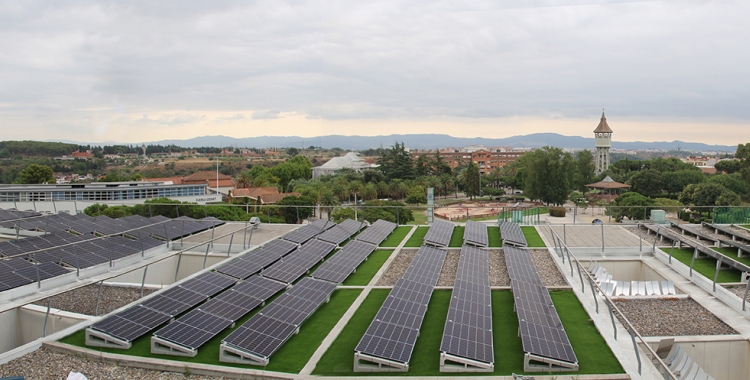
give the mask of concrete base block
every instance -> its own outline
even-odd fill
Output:
[[[167,341],[156,336],[151,336],[151,348],[150,350],[152,354],[159,354],[179,356],[190,357],[195,357],[199,350],[186,347]]]
[[[481,362],[448,354],[441,351],[440,358],[440,372],[456,373],[459,372],[494,372],[494,364]]]
[[[85,343],[87,346],[102,347],[120,349],[130,349],[133,343],[126,341],[116,338],[104,333],[94,330],[88,327],[85,332]]]
[[[393,361],[355,352],[354,357],[354,372],[408,372],[409,367],[409,363],[402,363]]]

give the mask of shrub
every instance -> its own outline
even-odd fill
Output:
[[[549,215],[555,217],[564,217],[566,214],[566,209],[563,207],[549,207]]]
[[[682,221],[689,221],[690,217],[690,213],[688,212],[682,211],[680,217]]]

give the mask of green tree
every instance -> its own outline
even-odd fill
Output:
[[[574,174],[573,188],[585,194],[589,189],[584,185],[595,182],[595,170],[593,154],[588,150],[581,150],[576,153],[575,158],[576,173]]]
[[[30,164],[24,169],[18,173],[18,183],[23,184],[32,184],[55,183],[54,172],[49,166],[43,165],[34,164]]]
[[[661,174],[662,185],[663,189],[670,195],[678,195],[687,185],[694,184],[698,184],[706,180],[706,176],[701,171],[689,170],[681,170],[674,172],[666,172]]]
[[[637,172],[628,182],[632,187],[632,191],[641,194],[648,196],[660,194],[662,190],[662,176],[657,170],[650,169]]]
[[[468,166],[467,166],[465,171],[465,175],[463,179],[463,188],[465,195],[471,198],[478,197],[480,194],[481,184],[481,180],[480,173],[478,165],[473,162],[469,162]]]
[[[740,161],[735,159],[728,160],[723,160],[716,163],[714,167],[717,171],[726,173],[727,174],[732,174],[738,172],[742,169]]]
[[[287,223],[291,224],[295,223],[299,223],[303,220],[308,218],[313,215],[315,204],[313,200],[308,197],[302,196],[287,196],[275,204],[280,207],[281,213]]]
[[[415,186],[410,189],[405,201],[408,204],[427,204],[426,190],[421,186]]]
[[[628,192],[618,197],[610,204],[615,207],[610,208],[610,214],[617,222],[621,222],[626,217],[631,220],[638,220],[649,217],[647,211],[650,206],[655,206],[655,201],[652,199],[635,192]]]
[[[561,149],[547,146],[521,156],[526,157],[525,161],[524,192],[527,197],[531,199],[538,199],[548,204],[551,203],[559,205],[564,203],[567,199],[572,189],[573,178],[575,171],[574,159],[570,153],[563,152]]]
[[[380,166],[378,167],[385,176],[386,180],[399,179],[411,179],[415,178],[414,164],[409,154],[406,150],[403,141],[400,145],[397,141],[393,147],[385,150],[378,162]]]
[[[721,184],[721,185],[734,192],[744,199],[750,198],[750,185],[742,180],[738,173],[730,175],[728,174],[714,175],[708,178],[708,182]]]

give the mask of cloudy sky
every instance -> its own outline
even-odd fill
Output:
[[[602,0],[408,1],[149,1],[0,2],[0,123],[3,139],[139,142],[210,135],[245,137],[268,135],[385,135],[395,133],[443,133],[463,137],[505,137],[536,132],[552,132],[590,137],[604,107],[616,141],[642,141],[681,140],[733,145],[750,139],[750,1],[606,1]]]

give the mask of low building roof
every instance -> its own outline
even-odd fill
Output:
[[[606,176],[603,180],[595,183],[584,185],[587,187],[593,188],[608,189],[629,188],[632,186],[614,181],[610,176]]]

